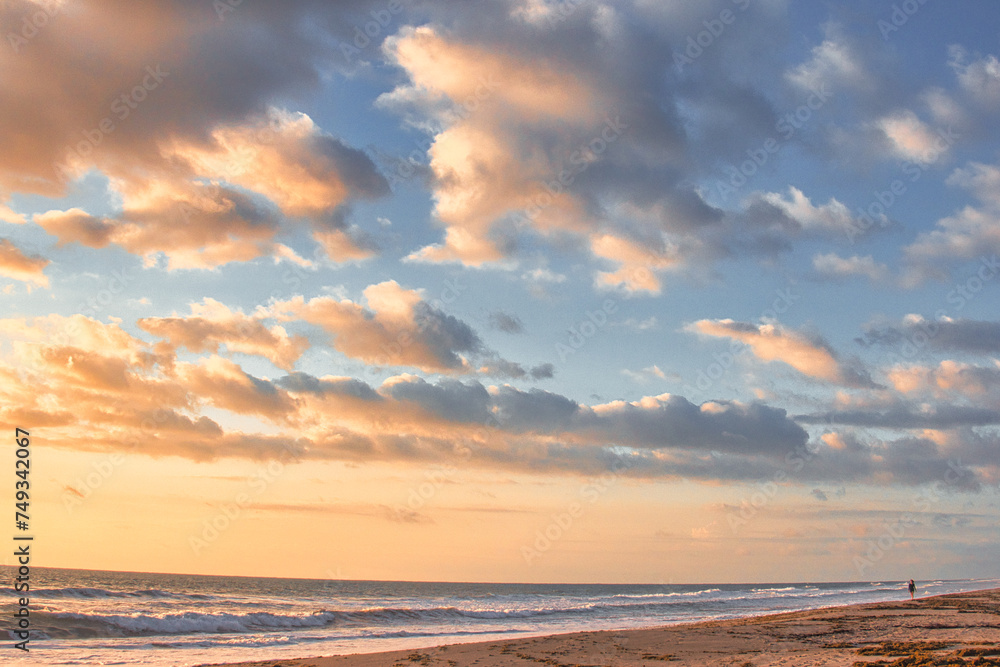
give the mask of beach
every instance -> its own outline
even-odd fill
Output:
[[[230,667],[491,667],[512,665],[560,667],[619,666],[647,666],[668,663],[677,667],[719,665],[750,667],[893,665],[897,667],[975,665],[1000,667],[1000,588],[889,602],[880,602],[656,628],[615,631],[579,632],[510,640],[446,645],[425,649],[336,656],[230,663]]]

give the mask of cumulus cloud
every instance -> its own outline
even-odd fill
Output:
[[[646,5],[583,5],[553,24],[543,18],[553,8],[540,4],[497,5],[471,16],[463,13],[402,30],[384,44],[389,58],[406,74],[407,81],[378,99],[381,106],[399,114],[407,123],[431,135],[428,157],[435,200],[435,216],[445,228],[443,239],[411,254],[411,260],[515,267],[524,247],[551,244],[589,252],[598,288],[657,294],[665,273],[707,274],[714,262],[751,248],[742,226],[707,201],[692,183],[694,162],[709,154],[715,160],[751,139],[764,138],[775,117],[769,102],[731,71],[718,54],[707,54],[696,66],[711,72],[702,86],[685,86],[651,64],[671,61],[674,49],[700,23],[707,8],[657,8]],[[761,10],[741,15],[741,31],[732,37],[748,48],[776,22],[772,13]],[[638,29],[645,23],[655,23],[657,31]]]
[[[120,210],[100,217],[81,210],[55,211],[35,219],[63,242],[75,241],[97,249],[113,243],[152,262],[159,252],[169,259],[169,268],[208,268],[263,256],[286,257],[288,249],[275,241],[276,234],[304,219],[319,233],[343,228],[352,202],[387,194],[388,185],[365,154],[324,133],[306,116],[271,107],[275,99],[290,100],[318,83],[317,63],[328,58],[334,46],[329,36],[350,32],[349,23],[338,21],[368,3],[350,1],[333,6],[308,0],[293,0],[278,7],[242,7],[237,21],[219,21],[213,12],[176,2],[161,3],[144,0],[129,4],[131,34],[112,41],[100,37],[117,30],[123,3],[85,1],[73,3],[71,20],[50,20],[42,37],[23,49],[5,49],[0,56],[0,67],[7,73],[0,85],[0,115],[9,121],[0,131],[4,162],[0,170],[0,192],[30,192],[59,197],[70,182],[95,169],[109,178],[110,197],[120,204]],[[16,25],[39,8],[29,0],[12,0],[2,10],[5,25]],[[91,45],[85,59],[71,46],[81,39]],[[325,25],[327,38],[302,26]]]
[[[272,304],[269,311],[281,320],[300,319],[323,328],[333,336],[333,347],[349,357],[359,359],[371,364],[389,366],[410,366],[433,372],[468,372],[470,368],[468,357],[485,352],[485,348],[477,333],[464,322],[439,310],[423,299],[422,291],[405,289],[393,280],[366,287],[363,293],[369,307],[346,299],[340,300],[330,297],[317,297],[307,301],[301,297]]]
[[[142,318],[137,323],[141,329],[163,340],[156,348],[162,351],[184,348],[193,353],[242,353],[267,359],[288,372],[311,345],[303,334],[292,334],[276,321],[300,327],[303,322],[319,327],[331,335],[333,348],[349,357],[382,366],[408,366],[431,372],[456,373],[477,373],[508,379],[549,379],[554,376],[554,365],[546,363],[528,367],[502,358],[485,346],[477,333],[466,323],[441,311],[424,298],[423,291],[403,288],[393,280],[368,286],[363,292],[365,303],[325,296],[307,300],[300,296],[272,303],[248,315],[211,298],[190,305],[191,315]]]
[[[8,239],[0,239],[0,275],[9,278],[41,287],[49,287],[49,279],[44,273],[44,269],[50,264],[50,260],[40,256],[26,254],[12,242]]]
[[[143,173],[141,178],[127,175],[113,182],[123,201],[120,215],[98,218],[78,208],[35,215],[34,221],[56,237],[60,245],[75,242],[97,249],[114,243],[152,263],[161,254],[167,258],[169,269],[212,268],[227,263],[269,256],[307,263],[274,238],[299,219],[308,223],[314,231],[314,239],[330,258],[339,261],[371,255],[371,250],[349,234],[343,219],[343,209],[354,199],[377,197],[388,192],[387,184],[366,155],[322,133],[307,116],[286,114],[273,110],[270,125],[258,120],[246,125],[215,128],[208,143],[178,138],[161,144],[160,155],[176,167],[169,172]],[[259,137],[262,130],[269,133],[265,142]]]
[[[1000,62],[995,55],[990,54],[970,60],[970,55],[967,50],[958,45],[954,45],[950,48],[949,57],[949,65],[954,69],[960,84],[966,94],[987,108],[996,109],[1000,104]]]
[[[695,404],[682,397],[665,394],[589,406],[552,392],[445,378],[433,383],[412,375],[393,376],[376,387],[354,377],[316,376],[294,371],[276,379],[256,377],[232,361],[213,355],[188,361],[177,360],[174,351],[134,338],[115,324],[104,324],[82,316],[31,319],[0,319],[0,327],[14,343],[15,358],[2,361],[0,423],[13,424],[23,417],[45,414],[53,445],[76,450],[123,450],[154,456],[181,456],[198,461],[225,457],[415,462],[462,461],[464,465],[490,469],[587,475],[614,467],[624,474],[640,477],[743,480],[763,478],[802,460],[802,480],[920,484],[940,478],[952,456],[961,456],[962,482],[970,489],[996,473],[996,436],[969,430],[972,413],[953,409],[950,422],[943,407],[933,413],[897,411],[880,419],[854,419],[902,428],[936,428],[952,422],[966,426],[933,438],[920,434],[894,441],[862,441],[848,433],[827,433],[816,443],[784,410],[763,404],[716,400]],[[241,430],[230,429],[203,413],[210,408],[261,423],[256,433],[245,421]],[[267,423],[295,431],[295,437],[267,433]],[[105,437],[93,439],[93,429],[101,429]]]
[[[856,277],[863,277],[873,282],[884,281],[888,275],[888,270],[886,266],[875,261],[872,256],[853,256],[846,258],[841,257],[835,253],[819,254],[813,257],[813,267],[819,277],[824,279],[839,280]]]
[[[940,158],[941,137],[933,131],[910,110],[902,110],[878,120],[875,124],[884,134],[894,152],[902,159],[909,160],[922,164],[931,164]]]
[[[290,336],[282,326],[267,327],[259,319],[230,309],[216,300],[206,297],[201,304],[191,304],[191,315],[186,317],[159,317],[140,319],[137,323],[140,328],[167,341],[172,348],[184,347],[195,353],[209,352],[217,353],[222,345],[229,351],[259,356],[267,359],[280,368],[289,370],[309,346],[308,340],[302,335]]]
[[[912,365],[899,365],[892,368],[886,373],[889,381],[896,390],[905,394],[931,394],[939,398],[944,399],[958,395],[973,399],[980,399],[1000,388],[1000,362],[994,361],[993,366],[979,366],[945,359],[936,366]]]
[[[867,67],[863,56],[837,23],[828,23],[825,27],[825,38],[823,42],[812,49],[810,59],[786,73],[786,77],[791,83],[804,90],[815,91],[824,85],[834,85],[864,91],[873,89],[877,80]]]
[[[858,226],[848,207],[833,197],[826,204],[816,205],[798,188],[790,186],[786,194],[774,193],[757,193],[750,198],[747,207],[750,219],[758,225],[781,229],[794,234],[807,233],[836,236],[842,236]]]
[[[1000,252],[1000,197],[997,190],[1000,185],[1000,169],[996,166],[974,162],[953,172],[946,182],[970,191],[980,202],[979,206],[970,205],[950,216],[938,221],[936,229],[920,234],[914,242],[904,248],[904,257],[908,266],[905,278],[908,284],[915,285],[927,279],[945,279],[949,277],[952,269],[961,262],[982,261],[988,262],[986,275],[991,279],[997,276],[996,257]]]
[[[688,331],[706,336],[728,338],[741,342],[749,346],[756,357],[764,361],[782,361],[806,376],[844,385],[860,387],[871,387],[875,386],[868,373],[852,364],[844,363],[829,344],[822,338],[787,329],[777,324],[752,324],[725,319],[721,320],[700,320],[684,327]]]

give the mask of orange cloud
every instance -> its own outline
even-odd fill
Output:
[[[767,362],[780,361],[789,365],[804,375],[836,383],[860,386],[872,386],[872,381],[863,372],[849,368],[840,362],[832,348],[822,339],[807,336],[799,332],[786,329],[777,324],[756,325],[727,319],[719,320],[701,320],[687,326],[687,330],[706,336],[729,338],[748,345],[756,357]]]
[[[610,110],[609,100],[571,65],[552,58],[526,58],[512,52],[461,42],[430,27],[407,29],[385,43],[388,54],[410,75],[410,83],[380,97],[382,106],[399,107],[415,104],[435,119],[436,135],[429,151],[431,169],[435,176],[435,212],[446,228],[444,241],[412,254],[411,258],[429,261],[460,261],[472,265],[501,261],[505,255],[499,223],[505,215],[535,206],[545,182],[558,177],[564,157],[555,158],[541,145],[530,140],[525,130],[536,131],[557,121],[566,138],[603,123],[602,115]],[[572,219],[586,219],[579,201],[567,193],[553,193],[534,223],[541,229],[578,226]]]
[[[3,276],[42,287],[49,287],[48,277],[44,275],[43,271],[50,264],[50,260],[34,255],[26,255],[8,239],[0,239],[0,276]]]
[[[290,336],[282,326],[267,327],[258,319],[230,309],[222,303],[206,297],[201,304],[191,304],[191,317],[148,318],[140,319],[137,323],[140,328],[156,336],[166,339],[173,348],[184,347],[195,353],[208,352],[217,353],[222,345],[231,353],[242,353],[266,358],[280,368],[290,370],[309,346],[308,340],[302,335]]]
[[[900,392],[910,394],[931,394],[941,398],[949,398],[957,394],[969,398],[980,398],[994,390],[1000,382],[1000,362],[994,361],[993,366],[978,366],[951,360],[943,360],[936,367],[915,365],[907,366],[897,366],[887,371],[887,377],[894,388]]]
[[[600,288],[621,287],[630,292],[644,291],[653,294],[659,294],[661,287],[661,282],[655,272],[675,267],[680,261],[676,254],[676,250],[668,246],[661,249],[619,237],[606,234],[591,237],[591,250],[595,256],[620,264],[620,268],[612,272],[598,272],[594,283]]]
[[[483,346],[477,334],[466,324],[441,312],[425,302],[420,291],[403,289],[394,280],[367,287],[363,292],[369,308],[348,300],[339,300],[329,297],[317,297],[307,301],[300,297],[271,305],[270,312],[283,319],[297,318],[321,327],[334,336],[333,347],[347,356],[373,364],[391,366],[409,366],[433,372],[467,372],[471,370],[466,355],[483,352]]]

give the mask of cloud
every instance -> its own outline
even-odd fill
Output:
[[[307,301],[300,297],[272,304],[269,311],[281,320],[300,319],[321,327],[333,336],[333,347],[348,357],[383,366],[409,366],[433,372],[468,372],[470,368],[467,357],[485,352],[485,347],[476,332],[462,321],[439,310],[424,300],[421,291],[404,289],[393,280],[366,287],[364,294],[369,308],[346,299],[339,301],[331,297],[317,297]]]
[[[1000,104],[1000,61],[992,54],[981,56],[970,62],[968,52],[960,46],[954,44],[949,51],[949,65],[954,69],[960,85],[967,95],[988,109],[996,109]]]
[[[820,278],[832,280],[841,280],[854,277],[864,277],[873,282],[882,282],[888,277],[888,268],[883,264],[876,263],[872,256],[859,256],[855,255],[844,259],[835,253],[814,255],[812,263],[814,269]]]
[[[622,237],[605,234],[591,238],[591,249],[595,257],[608,260],[619,265],[618,270],[598,272],[595,278],[595,285],[599,288],[612,288],[619,287],[628,292],[646,292],[650,294],[659,294],[661,287],[661,283],[655,272],[664,270],[676,265],[679,260],[670,246],[661,239],[658,244],[655,240],[652,245],[645,244]]]
[[[903,249],[907,270],[904,279],[907,285],[914,286],[928,279],[947,279],[955,265],[964,262],[990,262],[1000,253],[1000,197],[997,193],[1000,185],[1000,167],[972,162],[966,168],[956,169],[946,182],[970,191],[980,203],[979,207],[969,205],[952,215],[938,221],[936,229],[921,233],[914,242]],[[990,279],[996,278],[997,268],[987,264],[987,271],[979,278]]]
[[[286,390],[267,380],[257,378],[245,372],[238,364],[217,356],[213,356],[193,364],[178,362],[176,370],[176,377],[196,395],[218,408],[242,415],[258,415],[283,424],[295,410],[295,402]]]
[[[641,320],[631,317],[621,321],[614,321],[609,323],[610,327],[623,328],[635,331],[645,331],[657,329],[658,322],[656,316],[651,316]]]
[[[26,254],[12,242],[7,239],[0,239],[0,275],[5,277],[43,287],[49,287],[49,279],[44,273],[44,269],[50,264],[50,260],[40,256]]]
[[[437,220],[444,226],[443,238],[410,254],[410,260],[516,267],[528,248],[570,247],[588,253],[597,287],[654,295],[662,289],[661,274],[708,274],[712,263],[746,250],[745,231],[720,209],[706,202],[697,186],[699,162],[712,163],[752,139],[764,139],[775,123],[770,103],[713,53],[699,60],[697,68],[707,70],[705,85],[689,86],[652,63],[671,61],[677,44],[684,43],[690,29],[702,29],[704,7],[662,10],[646,5],[581,5],[564,21],[548,24],[545,6],[498,4],[473,16],[460,10],[435,16],[419,28],[405,28],[384,43],[387,57],[403,71],[407,81],[379,98],[379,105],[398,114],[404,122],[430,135],[428,155]],[[742,16],[741,33],[732,37],[747,48],[777,22],[771,12],[751,11]],[[656,32],[639,27],[653,23]]]
[[[287,250],[274,237],[305,222],[319,234],[345,228],[351,203],[388,194],[388,184],[362,152],[323,132],[307,116],[271,106],[277,99],[290,104],[319,83],[318,63],[331,61],[337,36],[347,37],[353,24],[343,19],[370,3],[354,0],[331,5],[308,0],[291,0],[280,7],[241,7],[237,21],[226,21],[182,3],[138,0],[130,5],[130,34],[111,43],[101,37],[117,29],[122,3],[83,0],[73,3],[71,20],[52,19],[45,25],[44,36],[22,49],[7,49],[0,53],[0,116],[8,120],[0,130],[4,162],[0,169],[0,193],[23,192],[60,197],[70,183],[94,169],[108,178],[109,196],[121,209],[102,216],[84,210],[58,211],[36,218],[64,243],[75,241],[97,249],[113,243],[152,262],[163,252],[170,268],[210,268],[265,256],[283,257]],[[2,10],[5,25],[16,25],[39,9],[35,2],[12,0]],[[91,45],[85,59],[71,45],[79,39]],[[317,243],[329,247],[329,239],[316,238]]]
[[[791,233],[809,233],[833,236],[842,236],[858,226],[855,219],[846,206],[835,198],[831,198],[827,203],[819,206],[814,205],[802,191],[793,186],[789,186],[787,194],[771,193],[757,193],[749,199],[748,210],[754,220],[760,224],[778,228]]]
[[[628,377],[640,383],[655,379],[665,380],[668,376],[658,366],[654,365],[649,367],[644,368],[640,371],[633,371],[625,369],[621,372]],[[670,373],[670,379],[680,379],[676,374]]]
[[[824,28],[825,38],[823,42],[812,49],[810,59],[786,73],[788,81],[805,91],[817,91],[824,85],[842,86],[851,89],[865,91],[875,87],[876,80],[866,66],[866,61],[844,32],[841,25],[829,22]]]
[[[1000,388],[1000,362],[994,361],[993,366],[978,366],[945,359],[936,366],[902,365],[891,368],[886,374],[893,387],[898,391],[905,394],[931,394],[942,399],[946,399],[957,394],[972,399],[980,399]]]
[[[965,425],[931,439],[922,435],[891,441],[862,441],[848,433],[826,433],[817,444],[784,410],[763,404],[716,400],[698,404],[667,394],[589,406],[552,392],[444,378],[434,383],[412,375],[393,376],[376,388],[357,378],[290,373],[274,380],[254,376],[232,361],[215,355],[182,362],[170,350],[132,337],[115,324],[103,324],[81,316],[0,320],[0,328],[12,341],[19,372],[4,359],[0,364],[0,423],[9,424],[30,413],[47,414],[52,444],[74,450],[123,450],[151,456],[179,456],[198,461],[219,458],[419,462],[456,462],[483,469],[585,475],[614,468],[626,475],[643,478],[714,480],[763,479],[801,459],[800,479],[807,482],[838,481],[920,484],[941,479],[952,457],[960,457],[961,486],[970,490],[997,473],[996,436],[970,430],[972,412],[952,412]],[[933,413],[897,410],[891,417],[874,420],[880,425],[910,429],[942,426],[944,406]],[[251,421],[242,421],[240,430],[225,425],[227,412],[261,424],[255,433]],[[293,437],[266,433],[267,424],[296,432]],[[219,422],[202,413],[208,409],[220,411]],[[99,440],[91,437],[96,428],[107,434]]]
[[[829,344],[821,338],[786,329],[777,324],[766,324],[758,325],[725,319],[721,320],[701,320],[686,326],[684,330],[707,336],[729,338],[748,345],[756,357],[764,361],[782,361],[806,376],[839,384],[858,387],[874,387],[874,383],[866,371],[842,362]]]
[[[0,221],[12,224],[26,224],[26,215],[18,213],[12,210],[8,205],[1,201],[0,202]]]
[[[864,336],[857,341],[866,346],[900,347],[900,351],[907,355],[909,349],[927,346],[938,351],[993,355],[1000,354],[1000,322],[945,317],[937,319],[928,319],[916,314],[910,314],[898,321],[872,322],[865,326]]]
[[[882,411],[848,410],[834,410],[806,415],[798,415],[794,417],[795,421],[806,424],[832,424],[878,428],[903,429],[949,429],[967,426],[988,426],[1000,424],[1000,409],[950,404],[912,406],[900,403],[890,409]]]
[[[876,126],[883,132],[894,152],[902,159],[909,160],[922,164],[931,164],[940,158],[940,152],[938,146],[941,137],[933,131],[910,110],[903,110],[882,118],[876,122]]]
[[[332,334],[332,347],[349,357],[376,365],[413,367],[432,372],[455,373],[478,373],[510,379],[548,379],[554,376],[553,364],[542,364],[528,368],[500,357],[485,347],[477,333],[466,323],[437,309],[425,300],[422,291],[405,289],[392,280],[366,287],[363,293],[367,306],[349,300],[325,296],[306,300],[300,296],[259,308],[250,316],[210,298],[192,304],[189,316],[153,317],[140,319],[137,323],[142,330],[165,340],[156,348],[162,351],[184,348],[193,353],[219,353],[223,348],[230,354],[239,353],[262,357],[285,370],[290,370],[310,346],[309,340],[302,334],[291,334],[281,325],[268,323],[275,320],[291,324],[310,323]],[[472,365],[473,360],[483,363],[478,369]]]
[[[320,223],[331,220],[336,210],[352,197],[375,198],[389,193],[387,183],[363,151],[348,147],[339,140],[323,133],[307,115],[300,113],[292,114],[272,108],[266,127],[263,120],[255,124],[214,127],[210,144],[176,141],[165,153],[166,158],[190,164],[192,173],[205,177],[223,179],[232,184],[263,195],[277,206],[286,216],[310,219]],[[261,140],[261,132],[269,132],[265,142]]]
[[[525,379],[529,378],[534,380],[551,379],[555,373],[554,364],[548,363],[541,364],[526,370],[521,364],[497,358],[489,361],[478,369],[478,374],[506,379]]]
[[[388,192],[387,184],[366,155],[322,133],[307,116],[271,110],[271,121],[256,120],[244,125],[215,128],[208,143],[181,139],[165,140],[160,150],[161,157],[177,167],[161,173],[143,173],[141,178],[127,175],[112,182],[122,199],[122,213],[99,219],[78,208],[34,215],[34,221],[56,237],[60,245],[75,242],[97,249],[114,243],[152,263],[160,253],[167,257],[169,269],[211,268],[235,261],[247,261],[266,255],[308,264],[275,239],[279,233],[303,219],[313,227],[313,238],[335,262],[370,256],[372,245],[346,227],[342,215],[352,200],[378,197]],[[270,134],[261,142],[261,131]]]
[[[208,352],[217,353],[222,345],[231,353],[241,353],[259,356],[267,359],[280,368],[290,370],[309,346],[308,340],[303,336],[290,336],[282,326],[267,327],[257,318],[232,310],[216,300],[206,297],[201,304],[191,304],[191,315],[187,317],[157,317],[140,319],[137,323],[140,328],[167,341],[172,348],[186,347],[190,351],[196,353]]]
[[[509,313],[502,311],[496,311],[489,314],[489,323],[492,328],[496,330],[511,334],[523,334],[525,331],[523,321],[515,314]]]

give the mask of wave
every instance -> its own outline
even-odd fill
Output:
[[[610,597],[617,599],[649,599],[679,597],[690,597],[712,593],[722,592],[720,588],[712,588],[697,591],[664,593],[636,594],[617,594]]]
[[[381,607],[350,611],[323,610],[305,614],[279,614],[267,612],[237,613],[220,612],[208,613],[190,611],[170,614],[95,614],[40,611],[33,616],[37,628],[49,637],[72,637],[83,638],[205,634],[238,634],[318,629],[330,627],[368,628],[426,623],[431,624],[477,621],[500,621],[512,619],[529,619],[559,615],[576,616],[611,609],[636,609],[667,606],[667,603],[613,604],[591,604],[575,606],[559,606],[539,608],[475,609],[462,609],[455,607],[412,608]]]
[[[69,612],[49,608],[35,613],[36,628],[50,638],[79,638],[173,636],[203,634],[246,634],[250,633],[304,631],[327,628],[395,632],[415,631],[424,635],[427,628],[414,628],[415,625],[430,625],[551,618],[568,619],[592,616],[649,616],[665,620],[666,612],[672,610],[685,616],[700,607],[749,602],[762,597],[759,592],[736,591],[726,592],[715,588],[698,591],[614,596],[587,601],[562,600],[560,604],[545,606],[524,606],[516,604],[504,607],[461,608],[453,606],[421,607],[378,607],[348,610],[322,610],[309,613],[276,613],[272,611],[240,611],[232,601],[226,601],[226,607],[199,611],[186,610],[175,613],[116,613],[112,610],[93,610],[89,613]],[[116,592],[99,589],[52,589],[46,592],[52,597],[135,597],[161,598],[172,595],[154,589],[128,592]],[[802,591],[787,598],[815,598],[841,596],[839,591]]]
[[[158,589],[148,589],[128,591],[123,591],[86,587],[49,588],[32,588],[31,593],[32,598],[51,599],[109,599],[132,598],[167,599],[180,599],[201,601],[214,599],[214,596],[203,594],[190,594],[171,592]]]
[[[165,639],[155,639],[144,644],[138,644],[133,648],[154,649],[184,649],[197,648],[201,649],[222,647],[229,648],[251,647],[256,648],[336,641],[438,637],[485,636],[531,633],[531,628],[514,627],[512,628],[474,630],[450,629],[442,632],[401,630],[397,631],[326,634],[320,636],[298,635],[292,636],[280,633],[269,636],[254,635],[228,636],[199,635],[187,637],[173,637]],[[112,645],[115,649],[121,645]]]

